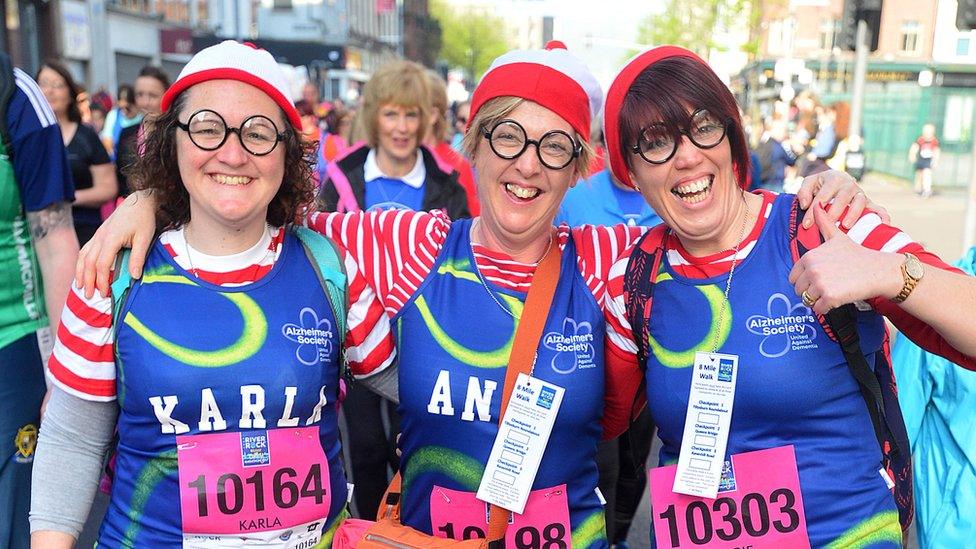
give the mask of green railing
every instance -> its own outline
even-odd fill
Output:
[[[908,157],[910,146],[919,135],[924,124],[930,122],[934,124],[941,146],[941,157],[934,174],[935,186],[960,187],[968,185],[972,161],[972,141],[973,115],[976,110],[976,88],[962,88],[922,87],[915,83],[906,82],[885,84],[869,83],[865,96],[863,116],[864,147],[868,169],[911,180],[914,176],[914,169]],[[835,94],[821,94],[821,101],[826,104],[841,100],[850,101],[850,94]],[[951,136],[946,137],[947,125],[955,126]]]

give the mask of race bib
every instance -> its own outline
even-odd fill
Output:
[[[317,524],[320,528],[329,513],[331,503],[329,467],[320,443],[318,427],[303,427],[230,433],[218,433],[182,436],[176,436],[183,532],[188,534],[233,535],[275,531],[303,524]]]
[[[529,495],[523,514],[512,513],[506,533],[506,548],[524,549],[544,547],[550,549],[568,549],[571,545],[571,532],[566,485],[532,491]],[[430,497],[430,511],[433,534],[438,537],[462,540],[487,537],[490,505],[476,498],[476,493],[452,490],[435,485]]]
[[[769,547],[810,548],[793,445],[733,455],[725,464],[716,499],[709,499],[673,493],[672,489],[677,467],[671,466],[650,469],[651,497],[655,537],[658,549],[700,547],[718,548]]]

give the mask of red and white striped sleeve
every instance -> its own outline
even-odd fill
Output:
[[[111,295],[102,296],[97,291],[91,299],[84,298],[83,292],[72,284],[62,314],[53,353],[49,361],[49,369],[54,383],[64,390],[80,398],[95,401],[111,401],[116,399],[116,371],[114,357],[112,315],[113,301]]]
[[[637,366],[636,348],[626,316],[623,297],[623,276],[633,247],[647,229],[646,227],[632,227],[617,225],[609,227],[584,225],[573,229],[573,236],[577,246],[580,270],[587,284],[603,311],[606,323],[605,358],[605,388],[603,426],[603,438],[609,439],[617,436],[626,430],[634,413],[642,409],[646,398],[643,392],[639,391],[642,372]]]
[[[332,239],[345,253],[344,258],[350,282],[350,305],[346,354],[350,369],[356,377],[367,377],[382,371],[395,361],[395,348],[390,325],[391,319],[405,304],[431,270],[450,227],[450,220],[442,211],[420,212],[401,210],[390,210],[381,212],[333,213],[315,212],[305,220],[308,227]]]
[[[868,248],[885,252],[914,254],[922,263],[938,269],[961,273],[959,269],[950,265],[915,241],[906,233],[896,227],[883,223],[880,217],[874,212],[866,211],[846,233],[854,241]],[[922,348],[971,369],[976,369],[976,358],[965,355],[954,348],[929,325],[909,314],[901,307],[884,297],[878,297],[868,301],[874,310],[888,318],[899,330]]]

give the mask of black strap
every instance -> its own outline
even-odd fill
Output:
[[[864,358],[860,345],[860,340],[857,328],[857,313],[856,308],[852,303],[830,310],[825,317],[841,348],[850,371],[858,384],[868,410],[880,448],[884,453],[886,437],[884,432],[887,428],[883,396],[880,384],[877,377]]]
[[[9,57],[6,53],[0,52],[0,135],[5,153],[9,158],[13,158],[12,142],[7,123],[7,111],[10,100],[16,87],[15,77],[13,73],[13,66]]]

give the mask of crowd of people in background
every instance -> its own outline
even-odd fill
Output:
[[[269,112],[275,142],[267,151],[252,152],[249,146],[260,146],[260,137],[244,133],[250,112],[234,112],[243,120],[221,121],[224,140],[210,150],[194,140],[193,125],[199,113],[218,108],[220,102],[208,95],[208,103],[195,100],[199,108],[185,124],[176,118],[184,104],[173,105],[173,99],[185,91],[180,85],[208,91],[213,82],[173,79],[160,68],[150,65],[143,68],[133,82],[120,84],[114,96],[103,88],[89,94],[63,63],[54,60],[43,63],[34,78],[47,104],[35,107],[41,120],[50,112],[47,127],[56,125],[60,132],[65,162],[64,168],[74,183],[74,192],[59,192],[42,200],[26,195],[23,205],[29,212],[70,205],[70,216],[78,243],[83,246],[93,238],[102,222],[132,193],[152,186],[142,179],[150,163],[145,160],[147,135],[159,120],[184,130],[198,153],[220,151],[233,132],[245,152],[276,169],[299,170],[295,159],[310,152],[307,178],[313,183],[301,192],[315,197],[299,206],[291,204],[287,216],[265,227],[263,216],[282,198],[278,196],[255,209],[263,211],[261,222],[253,225],[271,235],[259,242],[273,258],[262,257],[263,270],[247,279],[248,284],[257,280],[277,261],[282,248],[299,246],[283,227],[308,213],[304,223],[337,243],[347,256],[345,268],[355,263],[363,273],[348,273],[348,290],[351,295],[349,329],[356,330],[383,310],[396,310],[396,319],[381,341],[367,340],[370,334],[357,333],[362,348],[345,357],[353,366],[353,373],[374,383],[393,383],[393,396],[365,383],[352,383],[328,397],[329,401],[344,399],[333,420],[341,437],[342,459],[329,455],[334,467],[345,468],[345,476],[333,474],[334,483],[345,483],[345,477],[355,486],[349,511],[356,517],[374,519],[389,482],[404,460],[430,458],[424,437],[438,438],[438,444],[460,455],[483,442],[425,432],[441,424],[423,415],[427,400],[412,402],[414,416],[398,417],[396,369],[389,367],[399,352],[409,360],[396,366],[416,377],[427,375],[420,366],[429,355],[453,368],[475,367],[484,353],[469,352],[461,360],[450,349],[425,342],[426,347],[403,343],[400,333],[440,315],[455,314],[454,300],[493,301],[493,321],[501,327],[522,312],[521,298],[530,282],[525,282],[548,255],[553,241],[563,248],[564,268],[576,277],[559,288],[562,293],[579,297],[579,307],[596,327],[615,314],[605,329],[613,332],[623,324],[624,311],[618,305],[600,298],[612,279],[623,303],[623,269],[614,262],[630,259],[620,253],[631,249],[647,229],[664,223],[678,226],[667,257],[685,262],[674,271],[683,277],[688,269],[701,269],[709,275],[690,274],[689,279],[723,275],[729,261],[734,272],[739,256],[739,240],[732,249],[724,241],[714,243],[732,256],[697,265],[680,240],[681,214],[655,211],[655,201],[666,209],[668,196],[711,192],[677,187],[655,194],[663,176],[661,165],[684,161],[673,156],[687,150],[711,159],[738,177],[742,170],[743,209],[732,228],[730,216],[721,234],[732,234],[725,229],[758,227],[738,237],[757,245],[768,216],[770,225],[783,220],[782,226],[768,230],[787,231],[785,222],[793,206],[773,193],[796,192],[807,177],[826,171],[849,172],[859,179],[863,165],[848,167],[848,159],[862,147],[857,131],[852,134],[850,105],[845,101],[821,102],[812,91],[803,91],[790,101],[775,101],[765,115],[755,120],[740,113],[742,124],[732,114],[734,100],[712,106],[713,110],[728,107],[727,121],[717,125],[706,109],[664,115],[670,134],[652,135],[647,128],[630,128],[620,111],[627,102],[619,100],[611,117],[614,127],[607,132],[594,113],[576,118],[565,114],[560,103],[571,99],[523,94],[517,103],[505,104],[506,96],[519,96],[515,92],[450,103],[443,76],[414,62],[397,60],[380,67],[364,86],[362,96],[354,103],[321,99],[317,83],[309,81],[302,89],[300,98],[279,100],[275,94],[257,95],[252,89],[240,96]],[[582,387],[573,389],[592,399],[584,417],[570,431],[559,433],[568,443],[585,427],[594,452],[580,450],[579,462],[595,462],[595,467],[580,467],[563,483],[571,486],[572,499],[564,523],[573,527],[572,539],[584,539],[595,546],[627,549],[631,522],[645,493],[647,481],[646,469],[659,419],[668,457],[676,459],[682,431],[675,418],[683,414],[685,402],[668,411],[658,406],[656,419],[651,417],[650,408],[621,411],[626,402],[615,412],[623,417],[612,434],[625,433],[601,442],[599,421],[603,395],[586,393]],[[894,368],[900,376],[922,379],[920,386],[906,390],[905,415],[913,443],[928,440],[929,445],[920,447],[921,456],[932,464],[930,470],[948,466],[959,468],[971,457],[965,443],[954,453],[936,451],[947,439],[964,437],[972,447],[972,430],[949,421],[958,403],[943,386],[968,388],[976,384],[951,363],[899,338]],[[502,171],[510,162],[523,172],[529,163],[545,173],[557,173],[560,178],[553,195],[540,201],[546,208],[521,218],[507,210],[499,195],[507,193],[531,202],[539,190],[483,182],[493,177],[504,179]],[[926,124],[907,152],[916,174],[914,191],[925,199],[933,194],[933,171],[938,164],[940,151],[935,125]],[[65,319],[77,318],[79,324],[55,332],[62,348],[78,343],[77,331],[110,330],[104,319],[81,306],[80,290],[73,290],[68,299]],[[187,234],[190,218],[169,223],[163,243],[174,256],[177,264],[191,274],[199,274],[201,264],[193,265],[190,249],[199,250],[201,245]],[[506,223],[521,230],[523,223],[538,234],[531,247],[533,262],[505,254],[509,249],[499,244],[509,229]],[[888,490],[871,485],[873,499],[884,503],[886,541],[892,546],[899,545],[901,536],[895,504],[888,501]],[[404,517],[417,528],[431,530],[434,505],[430,510],[407,509]],[[957,502],[950,511],[920,502],[919,516],[925,520],[937,514],[955,513],[962,522],[965,506]],[[686,58],[682,69],[706,79],[712,74],[696,57],[679,52],[671,57]],[[393,269],[418,269],[426,273],[402,287],[389,282]],[[19,529],[0,530],[0,547],[6,547],[4,536],[11,532],[11,548],[27,547],[25,539],[16,539],[25,532],[26,514]],[[333,533],[347,513],[340,501],[330,509],[327,531]],[[176,155],[165,143],[149,140],[149,146],[163,161],[176,163]],[[931,498],[937,499],[944,489],[937,474],[922,477]],[[694,127],[701,110],[716,142],[697,142],[696,137],[709,138]],[[602,504],[606,522],[602,526],[606,537],[588,530],[594,528],[588,513],[599,513]],[[739,181],[724,181],[729,203],[739,207]],[[57,312],[65,302],[46,298],[51,326],[57,326]],[[573,484],[588,485],[595,478],[606,504]],[[620,151],[620,131],[634,133],[633,151]],[[726,142],[737,148],[728,159],[711,148]],[[378,297],[384,304],[355,309],[355,300]],[[37,437],[36,425],[34,431],[17,432],[17,440],[32,445]],[[675,370],[666,364],[649,375],[668,380]],[[488,290],[457,290],[458,280],[478,283]],[[43,239],[37,249],[43,271],[50,262]],[[118,537],[129,539],[120,510],[116,509]],[[497,274],[490,280],[502,290],[493,291],[480,273],[487,267]],[[861,403],[856,385],[850,385],[848,399],[858,410]],[[46,360],[51,343],[39,345],[28,350]],[[368,263],[382,261],[370,255],[373,251],[391,264],[372,272]],[[871,442],[873,434],[864,415],[859,436]],[[420,259],[404,256],[398,246],[408,241]],[[108,462],[103,489],[109,490],[115,464]],[[281,125],[298,133],[293,143],[277,131]],[[451,482],[440,478],[440,484],[425,487],[424,498]],[[785,270],[776,282],[788,292],[792,284]],[[640,351],[631,349],[630,340],[615,351],[641,357]],[[958,267],[971,273],[975,261],[971,253]],[[975,475],[962,474],[959,487],[973,487]],[[876,315],[875,338],[879,350],[882,344],[880,316]],[[389,210],[421,212],[440,210],[439,214],[381,214]],[[288,151],[263,158],[283,140]],[[35,378],[30,398],[38,400],[43,391]],[[211,198],[198,189],[190,198],[204,203]],[[817,300],[803,292],[803,303],[812,311]],[[277,120],[277,106],[291,117],[293,105],[295,119]],[[218,234],[235,235],[232,223],[226,222]],[[21,493],[7,506],[25,506],[25,495]],[[921,536],[937,539],[928,520]],[[107,439],[111,439],[115,418],[105,421]],[[671,146],[671,156],[656,155],[655,148]],[[168,259],[157,255],[154,266],[166,268]],[[579,233],[580,226],[601,226],[592,233]],[[330,321],[341,324],[342,311],[334,310]],[[78,392],[84,394],[91,380],[80,380]],[[336,361],[328,375],[338,379],[339,365]],[[465,487],[452,485],[451,494],[461,496]],[[641,86],[623,78],[617,87]],[[338,440],[329,439],[329,451],[338,451]],[[171,173],[176,187],[183,171]],[[81,379],[62,372],[61,381]],[[136,487],[128,486],[132,500],[138,498]],[[438,300],[438,293],[451,291],[449,299]],[[290,266],[309,280],[312,273]],[[477,344],[486,334],[469,334]],[[863,206],[863,196],[853,195],[858,207]],[[81,525],[74,518],[70,528],[80,531]],[[910,248],[920,255],[928,254],[919,246]],[[598,260],[606,263],[598,273],[594,266]],[[930,258],[930,264],[942,269],[943,263]],[[54,527],[43,516],[37,524]],[[178,243],[184,252],[173,252],[172,243]],[[406,435],[405,444],[396,438],[401,431]],[[168,204],[155,204],[160,211],[167,211]],[[749,157],[750,171],[743,167],[745,157]],[[7,489],[0,474],[0,492]],[[219,275],[217,285],[229,285]],[[755,272],[757,282],[767,273]],[[372,239],[368,244],[360,243],[367,235]],[[437,314],[432,316],[425,297]],[[517,153],[504,147],[522,147]],[[369,360],[387,361],[369,366]],[[969,538],[959,533],[960,544]],[[13,344],[0,338],[0,346]],[[598,345],[596,353],[602,357],[604,351]],[[785,436],[783,444],[796,442]],[[535,227],[542,218],[545,228]],[[780,251],[769,248],[770,257]],[[646,73],[655,61],[642,68]],[[498,334],[509,333],[496,326]],[[315,405],[315,396],[305,404]],[[449,399],[438,406],[450,406]],[[959,495],[959,502],[971,496]],[[748,270],[736,276],[747,277]],[[808,495],[821,488],[808,489]],[[179,170],[190,169],[180,163]],[[846,369],[838,375],[846,378]],[[135,166],[144,171],[138,175]]]

